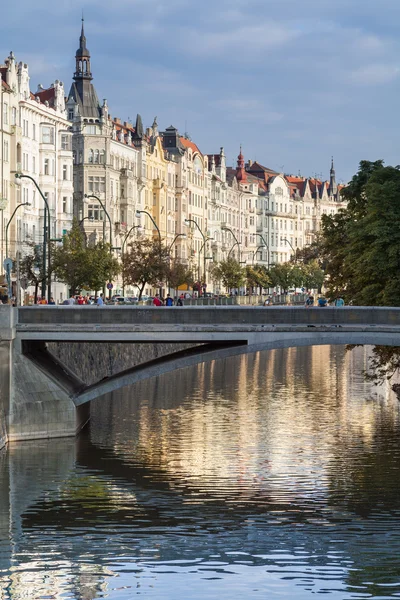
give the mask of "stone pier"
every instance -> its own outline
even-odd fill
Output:
[[[21,343],[16,334],[16,324],[17,310],[8,306],[0,306],[0,449],[8,442],[27,440],[73,436],[86,423],[89,417],[90,406],[76,408],[69,391],[51,371],[41,368],[40,364],[31,360],[21,349]]]

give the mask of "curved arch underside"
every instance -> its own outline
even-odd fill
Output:
[[[323,345],[375,345],[400,346],[400,333],[392,331],[381,332],[371,329],[371,331],[347,331],[343,329],[334,327],[332,331],[294,332],[277,332],[268,336],[257,334],[249,335],[249,340],[233,341],[226,343],[218,343],[204,344],[188,350],[177,352],[137,366],[112,376],[103,379],[95,384],[81,388],[71,395],[75,405],[79,406],[99,397],[144,380],[177,370],[216,360],[224,359],[234,356],[268,350],[284,348]]]

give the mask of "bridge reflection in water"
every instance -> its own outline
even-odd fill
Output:
[[[138,384],[94,403],[91,428],[75,442],[64,440],[11,446],[2,459],[0,562],[0,587],[6,600],[23,598],[29,585],[32,600],[49,596],[55,598],[131,598],[139,593],[150,598],[226,599],[280,597],[308,599],[311,593],[331,593],[335,598],[394,597],[400,593],[399,565],[400,547],[400,468],[399,403],[387,389],[376,389],[359,377],[366,360],[360,348],[353,354],[336,347],[313,347],[259,353],[207,364]]]

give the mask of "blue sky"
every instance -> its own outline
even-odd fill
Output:
[[[55,79],[62,79],[68,92],[71,83],[83,9],[88,49],[91,53],[94,82],[100,99],[107,98],[112,116],[134,120],[138,111],[147,127],[157,114],[160,130],[172,124],[182,131],[186,129],[203,153],[215,153],[224,145],[229,165],[234,165],[241,143],[245,156],[272,168],[295,174],[329,176],[330,156],[334,155],[338,180],[346,181],[356,172],[359,160],[383,158],[387,164],[400,164],[397,120],[400,95],[400,0],[121,0],[57,0],[16,0],[9,4],[0,25],[1,60],[13,49],[17,59],[29,63],[32,91],[40,83],[47,87]]]

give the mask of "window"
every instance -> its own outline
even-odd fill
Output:
[[[48,158],[45,158],[44,161],[44,175],[49,175],[49,166],[50,162]]]
[[[29,133],[29,127],[28,120],[24,119],[22,124],[23,126],[23,135],[26,137],[28,137]]]
[[[36,126],[34,123],[32,126],[32,136],[33,140],[36,140]]]
[[[32,196],[32,208],[35,208],[36,204],[36,191],[37,190],[33,189]]]
[[[74,117],[74,110],[73,108],[69,108],[68,111],[68,119],[72,121]]]
[[[68,212],[67,209],[67,197],[64,196],[62,200],[62,211],[63,213],[67,213]]]
[[[86,133],[89,134],[95,134],[97,133],[97,129],[96,125],[87,125],[86,128]]]
[[[63,165],[63,180],[67,180],[68,178],[68,169],[67,165]]]
[[[89,150],[88,161],[89,163],[93,163],[93,160],[94,154],[93,150]]]
[[[4,141],[4,145],[3,158],[6,163],[7,162],[9,161],[9,145],[7,140]]]
[[[98,164],[99,162],[99,150],[95,150],[94,153],[94,163]]]
[[[105,177],[88,176],[88,187],[89,191],[94,192],[104,192],[105,190]]]
[[[42,126],[42,143],[53,144],[54,144],[54,128],[49,126]]]
[[[36,173],[36,157],[34,156],[32,156],[32,172],[35,173]]]
[[[6,126],[8,123],[9,108],[8,103],[4,102],[3,105],[3,122]]]
[[[16,125],[17,123],[17,110],[14,106],[11,111],[11,125]]]
[[[61,136],[61,146],[62,150],[68,150],[70,149],[69,140],[69,136],[64,134],[62,135]]]
[[[88,206],[88,218],[90,219],[100,221],[98,220],[103,220],[104,217],[103,212],[100,205],[96,204],[93,204]]]

